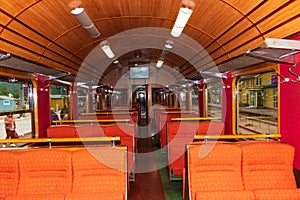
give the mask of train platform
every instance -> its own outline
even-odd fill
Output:
[[[239,111],[244,113],[255,114],[255,115],[270,116],[277,117],[278,115],[278,110],[276,109],[259,108],[253,107],[239,107]]]

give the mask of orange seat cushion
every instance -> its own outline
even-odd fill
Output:
[[[73,125],[58,125],[56,126],[52,126],[48,127],[47,132],[47,137],[52,138],[72,138],[77,137],[76,130],[75,126]]]
[[[246,190],[265,189],[277,189],[292,188],[296,188],[296,184],[293,172],[294,148],[290,145],[284,143],[276,142],[269,143],[265,142],[255,142],[241,145],[243,154],[242,164],[244,185]]]
[[[269,189],[265,190],[256,190],[254,191],[256,199],[259,200],[299,200],[300,198],[300,189]]]
[[[123,150],[116,148],[106,148],[98,149],[94,148],[96,149],[81,150],[73,152],[73,160],[72,158],[74,172],[73,176],[73,186],[72,193],[96,193],[109,192],[107,193],[121,192],[125,196],[127,188],[127,175],[126,154],[125,150]]]
[[[67,151],[60,150],[46,149],[37,149],[35,150],[30,150],[20,153],[19,157],[20,173],[20,180],[18,194],[63,194],[67,193],[71,191],[72,181],[71,153]]]
[[[19,172],[18,157],[17,153],[12,152],[8,151],[0,151],[0,158],[1,156],[0,163],[0,186],[1,184],[0,191],[0,197],[3,197],[8,194],[15,194],[17,193],[19,178]]]
[[[5,198],[5,200],[65,200],[65,195],[63,194],[39,194],[41,195],[33,194],[26,194],[28,195],[23,194],[21,195],[12,195]]]
[[[199,191],[223,191],[244,190],[241,173],[241,148],[237,145],[233,144],[213,143],[207,143],[209,144],[197,145],[193,145],[189,146],[188,153],[188,173],[189,185],[191,193],[192,199],[196,198],[195,197],[195,193]]]
[[[196,200],[255,200],[255,196],[253,192],[251,191],[213,191],[203,191],[199,192],[196,192]]]

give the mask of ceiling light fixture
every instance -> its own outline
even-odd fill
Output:
[[[11,57],[11,54],[6,52],[1,52],[0,50],[0,61],[5,60]]]
[[[91,20],[87,14],[84,10],[84,8],[80,8],[82,7],[78,8],[74,8],[71,12],[84,28],[85,28],[92,38],[98,38],[100,35],[100,33]]]
[[[156,66],[157,68],[161,68],[164,62],[165,61],[161,58],[157,61]]]
[[[166,40],[165,48],[170,49],[172,49],[174,44],[175,43],[171,40]]]
[[[191,15],[193,11],[191,8],[194,6],[194,2],[192,1],[182,1],[184,5],[180,9],[176,20],[172,30],[171,33],[172,36],[175,37],[179,37],[181,34],[185,26]]]
[[[110,47],[107,41],[102,41],[100,44],[102,49],[108,58],[114,58],[115,56]]]

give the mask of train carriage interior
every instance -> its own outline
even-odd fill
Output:
[[[300,200],[300,78],[300,0],[294,0],[123,0],[115,1],[93,0],[2,0],[0,10],[0,200],[29,200],[33,199],[66,200],[101,199],[132,200],[150,199],[169,200],[212,200],[217,199]]]

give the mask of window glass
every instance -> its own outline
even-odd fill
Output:
[[[254,74],[243,76],[238,79],[236,88],[238,92],[237,95],[237,133],[242,134],[272,133],[278,133],[278,100],[277,77],[275,72],[266,72],[264,73]],[[247,83],[245,88],[244,83],[255,81],[256,85],[247,85]]]
[[[192,88],[192,109],[193,111],[197,111],[198,113],[199,109],[198,96],[198,85],[194,85]]]
[[[56,114],[58,116],[59,120],[68,119],[69,119],[69,104],[68,87],[64,85],[61,85],[51,84],[50,91],[50,104],[51,110],[53,110]]]
[[[10,79],[8,80],[0,77],[0,137],[1,139],[5,139],[7,135],[6,136],[6,131],[4,123],[4,119],[8,114],[12,114],[13,118],[15,119],[16,127],[16,132],[20,138],[30,138],[34,136],[34,129],[32,125],[33,119],[32,120],[33,114],[33,92],[33,87],[31,82],[21,81],[23,80]]]
[[[81,113],[86,113],[88,110],[89,101],[87,100],[89,100],[88,93],[88,89],[86,88],[78,88],[78,112]]]
[[[222,111],[222,86],[221,81],[217,81],[219,82],[207,83],[207,116],[221,119]]]

